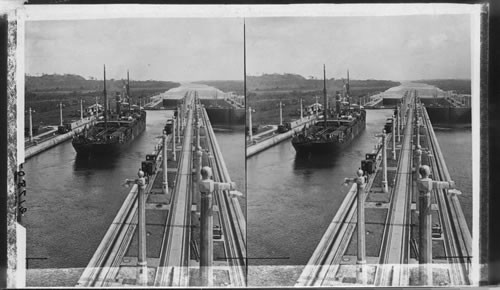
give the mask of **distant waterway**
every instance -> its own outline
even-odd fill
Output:
[[[27,192],[26,205],[28,209],[23,221],[27,229],[27,257],[37,259],[28,259],[29,268],[57,269],[64,268],[82,268],[86,267],[130,190],[121,185],[126,178],[135,178],[142,161],[158,142],[166,119],[172,116],[173,111],[148,111],[146,130],[123,151],[114,157],[85,160],[77,159],[70,141],[61,144],[27,160],[24,166],[27,176]],[[231,177],[238,185],[240,189],[244,189],[244,132],[242,127],[232,127],[221,130],[214,130]],[[61,271],[45,279],[56,279],[64,275]],[[70,285],[76,283],[79,275],[75,275],[72,282],[64,281]],[[31,281],[37,285],[42,281]]]

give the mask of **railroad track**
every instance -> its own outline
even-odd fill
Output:
[[[229,192],[225,191],[219,191],[214,194],[214,198],[215,202],[218,206],[220,222],[223,231],[225,247],[225,257],[226,261],[229,266],[229,271],[230,285],[233,287],[239,287],[246,286],[246,225],[245,218],[242,212],[238,199],[235,197],[230,197]],[[201,108],[201,122],[205,125],[207,139],[211,153],[214,158],[210,158],[209,161],[213,171],[214,180],[220,182],[231,182],[230,176],[225,164],[221,151],[215,137],[215,135],[206,111],[204,108]]]
[[[384,231],[379,263],[381,266],[377,268],[375,279],[375,285],[382,286],[399,286],[408,285],[409,277],[409,270],[407,266],[409,254],[409,240],[410,229],[409,225],[412,187],[412,169],[413,157],[411,145],[411,141],[413,136],[413,114],[414,112],[410,96],[409,102],[404,98],[403,108],[408,103],[411,105],[408,111],[407,122],[404,128],[403,139],[401,143],[396,180],[393,190],[391,203],[387,217],[386,224]],[[405,92],[406,97],[408,92]]]
[[[445,190],[433,190],[433,194],[438,204],[439,209],[439,217],[443,228],[446,257],[443,257],[449,262],[450,270],[450,278],[452,284],[461,285],[471,284],[469,275],[470,271],[472,252],[471,246],[472,240],[470,232],[466,223],[460,203],[456,195],[448,195]],[[436,137],[426,109],[422,107],[422,118],[425,124],[425,131],[429,148],[436,158],[430,158],[430,164],[436,176],[433,178],[445,181],[452,180],[445,162],[443,155]]]
[[[159,268],[154,279],[154,286],[168,286],[185,287],[189,285],[189,258],[190,236],[192,193],[191,187],[192,181],[192,165],[193,152],[192,148],[193,136],[193,110],[187,108],[192,107],[192,93],[187,93],[184,104],[184,112],[187,112],[187,116],[180,116],[186,119],[186,124],[184,130],[184,136],[182,144],[182,149],[178,157],[180,161],[178,168],[175,185],[172,195],[171,206],[168,217],[161,248]]]

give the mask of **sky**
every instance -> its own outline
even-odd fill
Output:
[[[62,73],[78,74],[86,78],[91,76],[102,80],[102,66],[106,65],[107,78],[121,79],[126,77],[127,68],[130,70],[130,78],[138,80],[165,80],[174,81],[197,80],[214,80],[218,79],[243,80],[243,20],[234,18],[216,19],[191,18],[149,19],[111,19],[89,20],[31,21],[26,22],[25,61],[26,73],[32,75]]]
[[[326,64],[328,79],[345,77],[348,68],[352,79],[371,79],[408,80],[438,78],[470,78],[471,70],[470,15],[446,15],[432,16],[418,15],[420,16],[346,17],[317,18],[255,18],[246,20],[247,38],[247,74],[254,75],[273,72],[278,73],[293,72],[307,77],[312,76],[322,78],[322,65]]]
[[[322,65],[326,64],[328,78],[342,78],[349,68],[351,79],[372,79],[405,80],[440,78],[471,78],[471,21],[469,15],[415,15],[411,16],[318,17],[262,17],[246,18],[247,75],[260,75],[264,73],[294,73],[309,77],[322,78]],[[148,79],[178,81],[209,80],[241,80],[243,76],[243,18],[189,18],[123,19],[34,21],[26,22],[26,73],[32,75],[59,73],[69,73],[102,79],[102,65],[106,64],[108,78],[124,78],[128,68],[132,79],[144,80]]]

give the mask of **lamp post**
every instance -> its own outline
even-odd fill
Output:
[[[138,172],[138,178],[134,180],[132,179],[126,179],[125,182],[126,185],[137,184],[138,206],[138,229],[137,233],[138,237],[138,257],[136,277],[137,285],[147,286],[148,275],[147,268],[146,243],[146,222],[145,215],[146,211],[145,206],[146,197],[145,188],[145,182],[144,173],[141,169]]]
[[[169,189],[168,186],[168,166],[167,161],[168,163],[167,140],[167,135],[165,130],[163,133],[163,153],[162,151],[163,159],[163,186],[162,188],[163,194],[168,194]]]
[[[357,239],[358,237],[357,246],[358,246],[357,253],[357,282],[362,284],[366,284],[367,280],[366,265],[365,226],[365,210],[364,208],[365,194],[364,190],[366,182],[366,178],[363,176],[363,172],[360,168],[356,173],[357,176],[353,178],[345,178],[344,183],[347,184],[351,182],[355,182],[357,191]]]
[[[301,97],[300,102],[300,119],[302,122],[303,118],[303,100]]]
[[[386,132],[384,129],[383,132],[384,133],[375,135],[377,137],[381,137],[382,139],[382,153],[383,173],[383,178],[382,182],[383,192],[386,193],[388,192],[387,173],[387,159],[386,136]]]
[[[181,106],[178,106],[177,111],[178,113],[177,118],[176,122],[177,120],[176,126],[177,124],[177,142],[180,142],[180,129],[182,121],[182,117]]]
[[[279,125],[280,125],[284,124],[282,122],[282,103],[280,100],[279,107],[279,115],[280,117],[279,122],[280,120]]]
[[[32,142],[33,138],[32,117],[32,110],[30,106],[29,109],[29,141]]]
[[[63,126],[63,122],[62,107],[62,103],[61,101],[59,105],[60,109],[60,126]]]
[[[228,183],[215,182],[210,178],[212,175],[212,171],[210,167],[206,166],[201,169],[201,180],[199,183],[199,187],[201,198],[200,227],[200,272],[201,286],[213,286],[213,205],[213,192],[221,190],[233,190],[235,186],[234,182]]]
[[[248,107],[249,121],[249,136],[250,144],[253,140],[252,121],[252,110],[250,106]]]
[[[452,181],[433,181],[430,177],[431,172],[430,167],[426,165],[419,166],[419,172],[421,176],[417,183],[417,187],[419,191],[419,252],[419,277],[421,285],[432,285],[432,236],[431,234],[432,230],[431,223],[432,225],[431,204],[431,192],[434,188],[438,190],[445,189],[451,189],[455,188],[455,183]],[[449,191],[449,193],[460,194],[460,191]]]
[[[173,120],[173,127],[172,134],[173,132],[172,141],[172,160],[175,161],[176,161],[176,132],[178,124],[177,120],[175,117]]]
[[[397,119],[397,135],[396,133],[397,137],[397,142],[400,142],[400,109],[398,104],[397,109],[396,117]]]
[[[393,115],[392,120],[392,159],[395,160],[396,160],[396,127],[395,123],[396,121]]]

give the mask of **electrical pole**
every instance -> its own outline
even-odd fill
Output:
[[[80,110],[81,114],[80,115],[82,121],[83,119],[83,101],[81,98],[80,103]]]
[[[300,118],[302,122],[303,119],[303,100],[301,97],[300,102]]]
[[[280,125],[284,124],[282,122],[282,103],[280,100],[279,107],[279,115],[280,117],[279,121],[279,125]]]
[[[168,162],[167,147],[167,135],[165,131],[163,133],[163,154],[162,152],[163,158],[163,192],[164,194],[168,194],[168,167],[167,160]]]
[[[382,139],[382,153],[383,173],[383,178],[382,182],[383,192],[386,193],[388,192],[387,173],[387,159],[386,136],[386,132],[384,129],[382,134],[377,134],[376,137],[381,137]]]
[[[60,108],[60,126],[63,126],[63,121],[62,108],[62,104],[61,101],[59,106]]]
[[[248,107],[249,121],[249,134],[250,144],[253,140],[253,135],[252,126],[253,128],[252,121],[252,110],[250,106]]]
[[[357,246],[358,246],[357,253],[357,282],[361,284],[367,284],[366,262],[366,258],[365,223],[365,210],[364,206],[365,196],[364,187],[365,189],[366,180],[363,175],[363,171],[361,169],[356,172],[357,176],[353,178],[345,178],[344,183],[355,182],[357,191],[357,239],[358,237]]]
[[[126,179],[125,182],[126,185],[135,184],[137,185],[138,205],[138,225],[137,229],[138,241],[138,256],[136,276],[136,281],[137,285],[143,286],[147,286],[148,274],[147,267],[146,244],[146,222],[145,215],[146,211],[145,206],[146,197],[145,188],[145,182],[144,173],[141,169],[138,172],[138,178],[134,180],[130,179]]]
[[[400,142],[400,109],[398,104],[397,108],[397,112],[396,114],[397,120],[397,142]]]
[[[32,142],[33,138],[32,120],[32,110],[30,106],[29,109],[29,141]]]
[[[396,160],[396,127],[395,123],[396,121],[393,114],[392,121],[392,159],[395,160]]]
[[[176,161],[176,132],[178,124],[177,119],[178,118],[174,118],[173,121],[173,127],[172,134],[173,132],[172,141],[172,160],[175,161]]]

